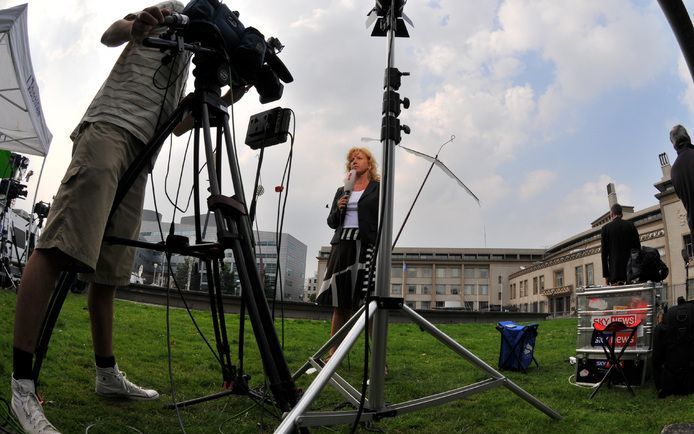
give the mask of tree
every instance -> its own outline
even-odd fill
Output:
[[[221,287],[223,292],[232,294],[236,294],[235,281],[235,274],[230,264],[223,261],[221,262],[220,273]]]
[[[188,289],[189,280],[189,276],[192,268],[193,260],[191,257],[186,257],[183,262],[179,263],[175,269],[174,274],[175,281],[180,289]]]

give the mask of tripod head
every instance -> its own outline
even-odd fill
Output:
[[[254,86],[260,96],[260,102],[264,104],[281,98],[284,85],[280,82],[289,83],[293,81],[292,75],[277,55],[284,47],[277,38],[271,37],[266,41],[262,33],[253,27],[245,27],[238,19],[239,11],[231,11],[217,0],[192,0],[184,9],[181,14],[173,13],[165,17],[165,23],[170,29],[158,38],[146,38],[144,45],[180,53],[185,50],[191,51],[198,57],[202,56],[207,58],[196,62],[197,70],[195,87],[216,87],[232,83],[236,86]]]

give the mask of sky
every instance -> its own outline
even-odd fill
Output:
[[[589,228],[592,221],[608,211],[606,184],[614,182],[619,202],[639,210],[656,204],[654,184],[662,177],[658,155],[666,151],[672,163],[676,157],[668,138],[669,129],[677,122],[694,129],[694,87],[673,33],[656,0],[479,0],[410,0],[403,10],[413,22],[409,38],[395,38],[393,66],[411,75],[403,77],[399,96],[411,100],[411,107],[400,114],[400,122],[411,127],[411,134],[402,136],[401,145],[432,155],[454,135],[455,139],[443,147],[438,157],[480,198],[480,206],[455,182],[435,167],[426,183],[398,242],[399,247],[510,248],[546,248]],[[353,146],[367,146],[381,163],[383,150],[379,141],[362,142],[363,137],[380,137],[382,88],[388,50],[386,38],[372,37],[364,22],[374,2],[347,0],[226,0],[230,9],[240,11],[240,21],[282,41],[285,47],[280,56],[296,80],[286,86],[281,100],[262,106],[254,89],[234,106],[235,134],[246,196],[250,196],[259,154],[243,144],[249,116],[277,106],[293,109],[296,129],[291,174],[283,230],[308,245],[306,278],[315,274],[319,247],[328,245],[333,231],[326,225],[327,207],[343,178],[346,151]],[[32,60],[47,124],[54,135],[37,198],[50,203],[70,160],[70,135],[122,49],[102,46],[99,38],[112,21],[150,5],[141,1],[122,0],[114,2],[63,0],[57,8],[53,0],[28,0],[28,30]],[[155,195],[158,209],[169,222],[174,212],[165,195],[174,197],[179,179],[184,197],[190,189],[191,157],[184,158],[185,138],[165,143],[154,170],[154,192],[149,185],[145,207],[153,210]],[[397,233],[430,165],[425,160],[395,148],[393,230]],[[259,199],[257,221],[260,230],[276,230],[279,196],[274,187],[281,184],[290,147],[287,143],[265,149],[261,177],[265,192]],[[29,181],[30,196],[16,207],[29,209],[38,176]],[[30,157],[30,168],[39,173],[41,157]],[[25,1],[0,0],[0,10]],[[170,175],[165,176],[170,148]],[[694,0],[684,1],[690,11]]]

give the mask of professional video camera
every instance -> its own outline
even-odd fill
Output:
[[[2,179],[0,182],[0,194],[5,195],[6,193],[7,200],[11,201],[19,197],[26,198],[27,194],[27,186],[14,179]]]
[[[277,38],[271,37],[266,41],[262,33],[253,27],[246,27],[238,20],[239,14],[217,0],[192,0],[184,9],[181,14],[173,13],[165,18],[166,23],[172,30],[165,38],[178,34],[182,36],[184,41],[189,44],[198,44],[203,47],[220,51],[224,54],[229,65],[234,84],[238,86],[254,85],[260,96],[260,102],[264,104],[280,99],[284,90],[281,82],[288,83],[293,81],[292,75],[277,55],[284,47]]]

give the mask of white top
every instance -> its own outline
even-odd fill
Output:
[[[346,212],[344,221],[343,228],[358,228],[358,202],[364,191],[365,190],[359,191],[354,191],[350,194],[348,202],[346,206]]]

